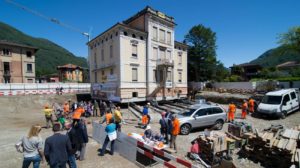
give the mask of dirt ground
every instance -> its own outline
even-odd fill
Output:
[[[31,125],[36,124],[45,125],[45,121],[44,116],[41,110],[43,106],[46,102],[51,103],[55,102],[62,103],[70,98],[73,101],[77,98],[73,95],[65,95],[61,96],[53,95],[34,95],[30,96],[24,96],[18,97],[14,96],[8,97],[0,97],[0,104],[1,108],[0,113],[1,114],[0,121],[0,167],[9,168],[21,167],[23,156],[15,150],[14,145],[23,135],[26,135]],[[106,155],[102,157],[98,156],[97,150],[101,146],[91,138],[87,146],[86,160],[77,162],[79,168],[95,168],[110,167],[114,168],[125,167],[138,167],[137,165],[128,161],[116,153],[114,156]],[[291,127],[300,124],[300,112],[291,113],[285,120],[271,120],[255,118],[248,115],[246,121],[252,124],[256,128],[260,130],[268,127],[272,124],[281,124],[287,127]],[[189,150],[191,141],[197,137],[202,129],[193,130],[189,135],[179,135],[177,138],[178,151],[175,155],[184,159],[187,159],[185,155]],[[142,133],[142,129],[136,127],[137,123],[137,119],[126,109],[122,109],[122,112],[127,122],[122,128],[122,132],[129,133],[131,132]],[[237,167],[247,167],[245,168],[261,167],[259,163],[255,163],[246,159],[239,159],[235,153],[239,150],[235,150],[233,157],[233,161]],[[43,129],[41,133],[42,138],[45,139],[53,133],[50,129]],[[152,130],[159,132],[159,127],[158,121],[156,118],[151,124]],[[88,127],[89,134],[91,137],[92,128],[91,123]],[[222,130],[226,132],[228,124],[225,124]],[[89,118],[90,121],[100,120],[98,118]],[[45,163],[40,167],[48,167]],[[164,167],[161,165],[156,165],[155,167]],[[240,110],[237,111],[239,117]],[[227,109],[226,105],[222,106]]]

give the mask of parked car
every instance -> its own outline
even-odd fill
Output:
[[[195,128],[202,127],[215,126],[217,130],[218,129],[222,129],[223,125],[226,120],[227,116],[225,110],[221,107],[219,105],[213,104],[215,105],[209,104],[198,104],[191,106],[189,111],[179,114],[178,117],[180,124],[180,133],[184,135],[185,135],[189,134],[191,130]]]
[[[281,90],[269,92],[264,96],[257,109],[257,113],[260,114],[276,117],[282,118],[286,118],[287,114],[288,114],[295,111],[299,109],[299,96],[296,90],[297,89],[283,89]]]

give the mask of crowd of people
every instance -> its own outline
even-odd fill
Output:
[[[247,100],[243,100],[241,107],[242,112],[241,115],[241,119],[246,119],[247,114],[252,113],[254,113],[255,105],[255,100],[251,98],[249,98],[248,102]],[[232,102],[231,102],[228,107],[228,122],[233,122],[235,118],[236,109],[236,105]]]
[[[144,138],[145,142],[149,140],[162,142],[166,145],[170,145],[169,146],[172,150],[173,148],[175,153],[177,153],[177,151],[176,138],[180,131],[180,124],[176,114],[172,114],[170,111],[162,112],[161,114],[161,118],[159,121],[160,127],[159,134],[158,132],[154,132],[151,128],[150,123],[151,118],[149,113],[150,109],[150,107],[149,109],[150,103],[148,103],[143,109],[143,115],[141,121],[141,125],[143,129],[145,129],[143,138]]]
[[[116,138],[116,131],[121,131],[122,115],[119,106],[115,106],[111,101],[108,107],[105,101],[98,102],[94,100],[93,104],[91,101],[72,102],[69,100],[61,104],[57,103],[53,103],[52,106],[45,104],[43,111],[45,118],[46,126],[42,127],[41,125],[33,125],[30,129],[28,135],[22,137],[19,142],[15,144],[16,149],[23,154],[24,157],[22,167],[24,168],[28,168],[32,162],[34,168],[39,168],[41,163],[47,162],[50,168],[65,168],[67,165],[71,168],[77,168],[76,160],[80,161],[85,160],[86,146],[89,140],[87,130],[87,118],[93,116],[102,118],[101,123],[106,123],[106,128],[107,136],[99,155],[104,155],[108,143],[111,142],[110,154],[113,155],[114,149],[114,141]],[[45,142],[40,135],[41,128],[52,128],[53,135],[45,139]]]
[[[40,164],[46,161],[51,168],[65,168],[67,164],[71,168],[77,168],[76,160],[85,160],[86,145],[89,141],[87,131],[87,122],[86,118],[93,116],[96,117],[100,117],[100,124],[105,124],[105,132],[107,133],[102,148],[99,149],[99,155],[102,156],[106,153],[106,148],[110,142],[110,149],[109,154],[114,155],[114,144],[117,137],[117,132],[121,130],[123,120],[120,106],[116,106],[111,102],[107,104],[103,101],[98,102],[84,101],[71,103],[71,100],[63,102],[63,104],[53,103],[51,107],[48,103],[44,107],[43,112],[45,116],[46,125],[45,128],[49,128],[52,127],[53,135],[45,139],[45,143],[39,134],[43,127],[39,125],[33,125],[30,129],[28,135],[22,137],[16,145],[16,149],[20,152],[22,152],[24,157],[23,162],[23,168],[27,168],[32,162],[34,168],[38,168]],[[161,114],[161,119],[159,120],[160,128],[159,132],[152,131],[150,124],[151,119],[150,112],[150,102],[142,110],[141,126],[144,130],[144,134],[143,137],[145,141],[157,141],[162,142],[167,145],[177,153],[177,149],[176,138],[180,131],[180,124],[177,116],[169,111],[163,112]],[[242,111],[241,119],[246,119],[247,114],[254,111],[255,100],[251,99],[248,100],[244,100],[241,107]],[[230,103],[228,109],[228,122],[235,121],[236,106],[234,103]]]

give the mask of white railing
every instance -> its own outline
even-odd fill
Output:
[[[0,96],[20,95],[39,94],[54,94],[57,92],[57,88],[62,88],[62,92],[65,93],[90,93],[91,84],[89,83],[13,83],[3,84],[4,83],[0,84]]]

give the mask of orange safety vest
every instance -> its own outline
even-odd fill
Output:
[[[236,110],[236,106],[233,104],[229,104],[229,110],[227,111],[234,113]]]
[[[248,105],[246,101],[244,104],[243,102],[242,108],[242,112],[246,112],[246,111],[248,107]]]
[[[250,107],[254,107],[254,103],[255,104],[253,99],[250,99],[249,101],[249,105]]]
[[[172,131],[172,135],[176,135],[175,136],[179,134],[180,130],[180,124],[178,119],[176,117],[172,123],[173,127]]]
[[[142,124],[145,125],[147,124],[149,119],[148,119],[147,115],[143,115],[142,118]]]
[[[63,109],[65,113],[68,113],[69,111],[69,105],[68,104],[64,104]]]
[[[84,109],[80,107],[81,108],[77,108],[74,112],[73,117],[73,119],[80,119],[81,115],[84,113]]]
[[[112,114],[110,113],[108,113],[105,115],[106,119],[106,124],[109,124],[110,119],[112,118]]]

